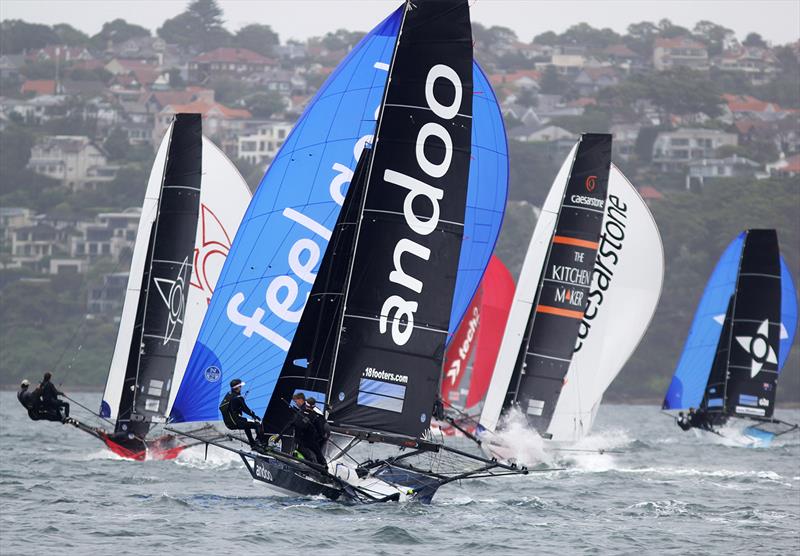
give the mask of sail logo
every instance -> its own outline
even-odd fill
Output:
[[[580,269],[564,265],[551,265],[551,275],[550,279],[560,282],[566,282],[574,285],[587,286],[590,284],[590,271],[585,269]]]
[[[289,250],[287,262],[292,273],[279,275],[271,279],[264,294],[266,306],[270,313],[285,323],[298,324],[311,292],[301,298],[300,287],[311,289],[316,278],[314,270],[321,259],[324,251],[314,236],[327,243],[331,239],[332,231],[313,218],[291,207],[286,207],[280,214],[309,234],[295,241]],[[242,313],[240,309],[247,299],[243,292],[237,292],[227,301],[226,314],[231,323],[243,327],[242,334],[249,339],[255,334],[271,343],[283,351],[288,351],[292,342],[276,330],[265,325],[263,321],[268,312],[259,306],[249,315]],[[353,179],[353,171],[348,165],[337,162],[331,166],[334,173],[328,187],[330,197],[340,208],[343,204],[345,196],[344,188]],[[359,160],[363,151],[374,139],[372,134],[367,134],[356,140],[352,152],[355,162]],[[388,72],[389,65],[382,62],[374,62],[373,69]]]
[[[270,471],[265,465],[262,461],[257,459],[254,466],[254,473],[256,478],[268,482],[273,482],[274,480],[273,476]]]
[[[207,381],[211,383],[214,383],[219,381],[221,377],[221,371],[219,367],[215,366],[208,366],[204,371],[204,376]]]
[[[201,204],[201,218],[198,242],[194,250],[194,261],[191,285],[205,293],[207,305],[212,297],[221,270],[232,244],[229,234],[220,220],[208,206]]]
[[[582,307],[583,299],[584,292],[563,287],[558,287],[555,291],[555,301],[559,303],[573,305],[571,306]]]
[[[466,364],[467,357],[470,352],[472,343],[478,327],[480,319],[480,313],[478,307],[474,307],[472,317],[469,321],[466,336],[458,350],[458,358],[453,361],[446,374],[447,378],[451,380],[452,387],[455,387],[462,371],[462,367]]]
[[[187,276],[188,272],[191,267],[188,263],[188,257],[186,257],[179,268],[176,277],[173,279],[154,277],[153,279],[157,290],[161,298],[168,309],[167,320],[162,344],[165,345],[172,340],[178,324],[183,324],[183,316],[185,305],[185,286],[188,281]]]
[[[386,169],[383,176],[385,182],[407,190],[403,205],[404,220],[410,230],[419,236],[428,236],[437,229],[440,217],[440,202],[444,197],[444,191],[415,178],[394,170]],[[416,163],[427,176],[435,179],[442,178],[448,171],[452,162],[453,142],[450,134],[444,126],[437,122],[427,122],[419,129],[415,144]],[[462,83],[458,75],[449,65],[437,64],[429,70],[425,83],[425,97],[428,108],[438,117],[445,121],[453,119],[458,113],[462,100]],[[415,314],[418,309],[418,302],[406,300],[402,295],[391,295],[383,302],[379,319],[379,332],[385,335],[391,320],[391,339],[398,346],[405,345],[413,335]],[[429,248],[411,239],[401,238],[395,245],[393,256],[394,267],[388,275],[389,281],[417,294],[421,294],[424,284],[417,278],[411,276],[403,270],[402,261],[403,255],[416,257],[429,262],[431,252]],[[454,90],[452,102],[444,104],[434,96],[434,84],[441,79],[450,82]],[[426,143],[435,138],[444,148],[444,157],[440,163],[430,162],[425,152]],[[430,216],[425,219],[415,212],[414,205],[418,209],[424,199],[430,208]]]
[[[759,326],[756,332],[753,336],[736,336],[736,340],[741,347],[749,353],[752,359],[750,376],[753,378],[761,371],[765,363],[776,365],[777,361],[776,353],[773,348],[769,343],[769,320],[765,319]]]
[[[597,177],[596,175],[591,175],[586,178],[585,183],[585,187],[587,191],[591,193],[595,190]]]
[[[575,352],[579,351],[590,332],[593,321],[597,316],[605,298],[605,294],[611,286],[614,275],[614,271],[620,259],[626,235],[628,205],[615,195],[609,195],[607,208],[602,232],[599,239],[594,268],[592,274],[592,288],[587,297],[587,305],[584,313],[584,317],[579,326]]]
[[[571,195],[570,199],[573,204],[588,206],[596,208],[603,208],[604,204],[604,200],[593,197],[582,195]]]

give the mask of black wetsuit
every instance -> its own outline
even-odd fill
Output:
[[[40,388],[33,391],[26,389],[18,390],[17,397],[21,404],[26,408],[29,418],[34,421],[43,420],[56,421],[61,422],[62,418],[58,410],[45,408],[42,404],[40,397]]]
[[[691,426],[697,428],[705,430],[712,431],[713,428],[709,419],[707,415],[703,412],[696,412],[689,415],[688,421]]]
[[[62,394],[51,381],[48,380],[43,382],[40,387],[41,391],[42,406],[46,411],[55,413],[61,416],[60,420],[64,420],[69,417],[69,404],[59,399],[58,396]]]
[[[230,399],[228,409],[228,414],[230,421],[226,419],[226,426],[234,430],[244,430],[250,444],[253,445],[255,442],[251,431],[256,431],[256,438],[260,443],[263,439],[262,427],[256,422],[250,421],[243,417],[244,413],[255,419],[258,417],[246,403],[242,395],[239,393],[229,392]]]
[[[683,431],[687,431],[691,429],[692,425],[688,419],[684,416],[680,417],[676,421],[678,425]]]
[[[302,408],[298,409],[292,423],[294,431],[294,447],[306,460],[323,465],[327,465],[322,450],[323,435],[325,434],[323,425],[324,417],[306,405]]]

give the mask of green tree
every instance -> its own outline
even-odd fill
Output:
[[[0,23],[0,53],[5,54],[15,54],[20,53],[26,50],[42,48],[51,44],[58,44],[60,39],[57,33],[52,30],[49,26],[40,24],[33,24],[20,20],[5,20]]]
[[[534,37],[533,43],[541,45],[549,46],[553,46],[558,45],[560,40],[559,35],[552,31],[547,31]]]
[[[693,29],[694,35],[708,45],[708,52],[710,56],[714,56],[718,55],[722,52],[724,37],[734,31],[721,25],[719,25],[707,20],[702,20],[697,23]]]
[[[284,99],[279,94],[272,92],[261,92],[253,95],[245,100],[245,104],[254,117],[259,118],[268,118],[275,114],[284,110],[285,106]]]
[[[750,32],[746,37],[742,43],[745,46],[752,47],[756,47],[767,48],[768,46],[760,34],[754,32]]]
[[[231,44],[232,36],[223,26],[223,12],[215,0],[193,0],[184,12],[170,19],[167,19],[157,31],[157,35],[168,41],[191,49],[199,47],[203,51],[208,51]]]
[[[124,19],[118,18],[104,24],[99,33],[91,37],[91,45],[98,50],[103,50],[107,47],[109,42],[113,44],[118,44],[137,37],[150,36],[150,31],[147,29],[138,25],[128,23]]]
[[[103,144],[104,149],[108,153],[110,160],[120,160],[125,158],[130,146],[127,134],[121,127],[115,127],[110,132]]]
[[[255,24],[251,24],[243,27],[236,33],[233,40],[235,45],[240,48],[244,48],[261,54],[266,56],[270,56],[274,55],[274,47],[279,45],[279,36],[269,25]]]
[[[54,32],[58,37],[61,44],[72,46],[86,46],[89,42],[89,36],[83,32],[67,24],[54,24],[52,28]]]
[[[540,92],[544,94],[563,94],[566,89],[566,84],[559,74],[554,66],[548,64],[543,73],[539,84],[540,86]]]

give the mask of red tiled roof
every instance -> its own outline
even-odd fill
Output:
[[[53,80],[27,80],[22,85],[20,90],[22,94],[32,92],[36,95],[51,95],[56,93],[56,82]]]
[[[537,70],[519,70],[517,71],[508,73],[494,74],[490,75],[490,82],[494,85],[501,85],[505,83],[511,84],[523,78],[527,78],[538,82],[541,77],[541,72]]]
[[[248,110],[242,109],[231,108],[215,102],[210,102],[201,99],[185,104],[171,104],[165,107],[164,111],[168,110],[177,113],[200,113],[204,118],[212,111],[218,111],[224,119],[247,119],[252,118],[252,114]]]
[[[596,105],[597,103],[596,99],[588,97],[581,97],[577,99],[566,103],[566,107],[583,107],[591,105]]]
[[[800,153],[795,155],[791,156],[786,159],[787,165],[781,168],[780,167],[780,171],[785,172],[800,173]]]
[[[136,59],[115,58],[114,60],[118,63],[124,68],[130,71],[133,71],[141,69],[147,69],[152,70],[156,68],[155,64]]]
[[[658,190],[651,186],[643,186],[638,188],[639,193],[643,199],[648,200],[659,200],[664,198],[663,194],[661,194]]]
[[[775,111],[781,111],[781,107],[779,105],[762,101],[754,97],[747,95],[740,95],[722,94],[723,98],[726,102],[731,112],[763,112],[771,108]]]
[[[654,47],[669,48],[681,48],[704,49],[706,48],[704,44],[686,37],[677,37],[673,38],[656,38],[655,41]]]
[[[274,65],[277,63],[272,59],[247,49],[223,47],[198,55],[191,61],[202,63],[214,62],[233,63],[243,63],[267,65]]]
[[[622,57],[638,58],[640,56],[624,44],[615,44],[607,47],[602,51],[603,53],[611,56]]]

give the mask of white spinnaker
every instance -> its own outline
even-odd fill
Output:
[[[148,181],[136,236],[120,324],[101,406],[100,415],[113,420],[117,418],[131,347],[131,341],[139,300],[142,280],[151,232],[157,213],[158,205],[172,129],[171,124],[166,132],[158,149]]]
[[[589,295],[589,301],[580,330],[585,339],[579,341],[580,348],[574,354],[552,419],[547,431],[554,441],[567,442],[578,441],[589,433],[603,395],[634,351],[646,331],[655,312],[662,289],[664,270],[664,252],[659,231],[647,206],[634,187],[612,163],[609,176],[608,197],[602,230],[606,240],[602,236]],[[602,291],[599,284],[601,272],[612,273],[606,290]],[[602,292],[602,302],[598,304],[599,298],[598,292]],[[616,239],[621,233],[625,234],[621,240]]]
[[[214,143],[203,136],[201,198],[191,282],[184,316],[183,329],[171,385],[168,407],[164,415],[169,415],[206,313],[211,296],[236,233],[251,199],[251,193],[245,181],[234,165]]]
[[[541,274],[557,221],[578,144],[576,143],[560,169],[553,183],[543,206],[531,239],[517,284],[503,337],[490,384],[480,418],[480,425],[488,430],[495,430],[503,408],[503,404],[507,393],[536,294]]]

